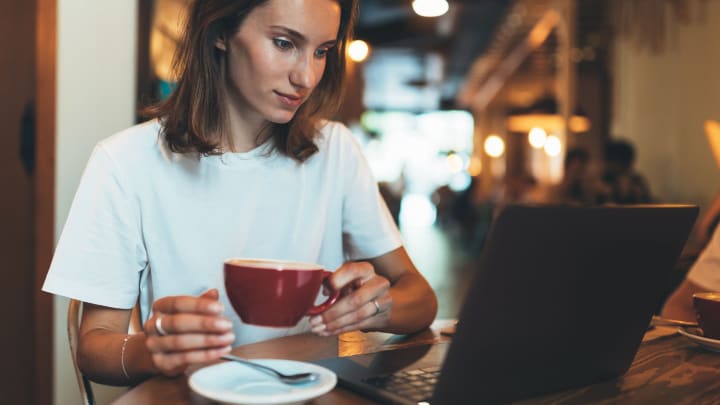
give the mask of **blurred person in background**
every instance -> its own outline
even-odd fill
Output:
[[[549,192],[548,202],[559,204],[580,205],[591,205],[605,202],[606,198],[603,187],[600,183],[599,179],[592,177],[589,172],[590,162],[590,154],[585,148],[579,147],[573,147],[567,151],[564,161],[564,170],[563,177],[560,183],[552,187]]]
[[[650,189],[647,182],[643,176],[637,172],[634,166],[636,157],[635,147],[628,141],[624,140],[611,140],[606,143],[604,153],[604,172],[602,177],[607,195],[607,202],[619,204],[627,204],[650,203],[652,200]]]

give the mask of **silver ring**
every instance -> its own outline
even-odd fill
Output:
[[[162,327],[161,323],[162,315],[158,315],[156,318],[155,322],[156,332],[157,330],[159,336],[165,336],[168,334]]]
[[[372,315],[374,316],[380,313],[381,311],[380,305],[379,304],[375,298],[372,302],[376,308],[376,312]]]

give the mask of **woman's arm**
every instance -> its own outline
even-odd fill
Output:
[[[334,305],[322,314],[314,317],[310,321],[314,332],[323,335],[335,335],[353,330],[380,331],[402,334],[415,332],[427,327],[431,324],[437,313],[437,297],[425,279],[414,266],[403,246],[388,253],[364,262],[350,262],[339,268],[329,279],[333,287],[344,291],[343,297]]]
[[[127,341],[123,359],[121,360],[123,341],[126,336],[132,310],[115,309],[92,304],[84,303],[77,356],[78,365],[84,374],[94,381],[109,385],[131,385],[141,381],[159,372],[153,365],[144,343],[146,338],[145,333],[139,333],[131,336]],[[122,370],[123,361],[131,379],[126,378]]]
[[[704,289],[687,279],[685,279],[669,297],[665,303],[662,309],[661,315],[668,318],[681,320],[695,322],[696,318],[693,305],[693,300],[692,295],[697,292],[704,291]]]
[[[710,240],[717,220],[720,215],[720,192],[714,197],[709,206],[698,220],[695,232],[698,242],[704,245]]]
[[[230,345],[234,340],[231,321],[221,317],[223,307],[218,301],[218,291],[213,289],[198,297],[186,296],[163,297],[153,303],[153,314],[144,325],[144,332],[132,335],[127,334],[131,310],[116,309],[85,303],[79,337],[78,362],[80,368],[90,380],[109,385],[132,385],[159,373],[170,376],[181,374],[190,364],[211,361],[230,351]],[[161,336],[156,326],[157,318],[161,318],[160,325],[166,335]]]

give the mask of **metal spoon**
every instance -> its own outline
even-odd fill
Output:
[[[667,318],[662,317],[654,315],[651,321],[651,325],[656,326],[669,326],[690,327],[698,327],[698,323]]]
[[[228,354],[221,357],[222,359],[241,363],[255,368],[277,378],[283,382],[291,385],[300,384],[317,381],[319,378],[319,374],[312,372],[306,372],[294,374],[284,374],[274,369],[258,363],[256,363],[240,357]]]

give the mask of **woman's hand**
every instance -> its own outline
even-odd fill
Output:
[[[153,315],[145,322],[144,327],[147,336],[146,347],[150,351],[153,363],[160,373],[173,377],[183,372],[190,364],[210,361],[230,352],[234,337],[231,321],[221,316],[223,309],[222,304],[218,301],[219,295],[217,289],[212,289],[197,297],[189,296],[170,296],[159,299],[153,303]]]
[[[341,296],[335,304],[323,313],[309,319],[313,332],[323,336],[335,335],[354,330],[379,330],[388,325],[391,318],[393,299],[389,293],[390,287],[390,281],[386,278],[377,274],[372,264],[368,262],[349,262],[337,269],[329,279],[332,288],[341,291]]]

